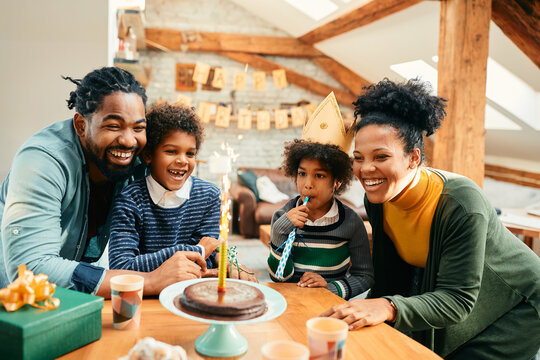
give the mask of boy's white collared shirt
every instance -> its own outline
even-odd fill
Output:
[[[186,201],[190,198],[190,194],[192,186],[192,180],[191,176],[187,179],[183,186],[179,190],[173,191],[167,190],[160,184],[149,174],[146,178],[146,182],[149,193],[152,200],[155,204],[163,208],[175,208],[180,206]]]
[[[320,218],[313,221],[307,219],[305,225],[312,226],[325,226],[333,224],[339,220],[339,211],[337,203],[334,197],[332,205],[328,212]],[[302,204],[301,197],[297,203],[297,206],[300,206]]]

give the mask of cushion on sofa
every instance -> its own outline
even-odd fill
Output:
[[[261,201],[260,200],[259,194],[256,183],[258,178],[256,174],[251,170],[249,169],[245,169],[247,170],[239,170],[237,173],[238,179],[240,184],[250,189],[254,194],[257,202]]]
[[[347,189],[341,194],[337,196],[338,199],[346,201],[352,204],[358,208],[362,207],[364,203],[364,197],[365,191],[360,181],[355,177],[353,181],[352,180]]]
[[[288,195],[281,192],[272,181],[268,176],[263,176],[256,179],[256,186],[259,193],[260,200],[272,203],[274,204],[290,198]]]

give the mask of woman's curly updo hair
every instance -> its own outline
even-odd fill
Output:
[[[181,105],[176,105],[165,103],[152,105],[146,116],[147,126],[146,130],[147,142],[145,150],[152,154],[156,148],[171,131],[182,131],[195,137],[197,150],[198,151],[203,140],[203,134],[204,130],[199,118],[193,109],[189,107]]]
[[[132,74],[126,71],[116,67],[103,67],[103,68],[95,70],[86,75],[82,80],[62,76],[63,79],[68,80],[78,86],[75,91],[70,92],[70,96],[67,102],[69,110],[75,108],[77,112],[86,117],[98,110],[104,97],[114,92],[135,93],[141,97],[145,106],[147,99],[145,90]]]
[[[341,183],[340,187],[335,192],[336,196],[346,189],[353,177],[352,158],[340,149],[337,145],[324,144],[298,139],[296,139],[285,144],[285,149],[283,155],[284,161],[281,167],[286,175],[296,180],[299,166],[302,159],[313,159],[317,160],[328,169],[336,181]]]
[[[416,148],[420,149],[423,161],[424,155],[424,134],[429,137],[439,128],[445,115],[446,99],[430,95],[431,87],[428,83],[422,82],[418,79],[412,79],[402,83],[396,83],[386,78],[378,83],[364,88],[366,92],[358,97],[354,103],[355,107],[354,117],[361,117],[355,128],[355,133],[365,126],[373,124],[380,125],[388,125],[396,129],[405,146],[405,153],[409,154]]]

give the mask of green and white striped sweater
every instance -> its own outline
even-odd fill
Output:
[[[346,299],[359,295],[373,285],[374,275],[367,234],[362,219],[350,208],[338,201],[339,219],[333,224],[322,226],[310,226],[306,225],[301,229],[297,229],[297,235],[284,270],[284,282],[298,282],[305,272],[314,272],[322,276],[328,283],[328,290]],[[298,197],[289,201],[273,215],[271,230],[271,249],[268,261],[268,269],[271,279],[276,282],[280,281],[274,276],[282,253],[284,243],[287,239],[290,232],[294,229],[294,225],[286,215],[289,210],[296,206]]]

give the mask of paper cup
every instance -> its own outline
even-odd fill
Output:
[[[288,341],[284,340],[282,341],[276,341],[270,342],[264,345],[261,350],[262,356],[264,360],[309,360],[309,352],[308,348],[304,345],[293,341]]]
[[[110,278],[111,298],[113,313],[113,325],[115,329],[131,329],[138,328],[140,324],[141,309],[143,296],[143,292],[144,278],[138,275],[119,275]]]
[[[310,359],[317,360],[343,360],[345,357],[345,346],[348,330],[348,324],[344,321],[336,318],[320,317],[308,319],[306,325],[307,327]]]

